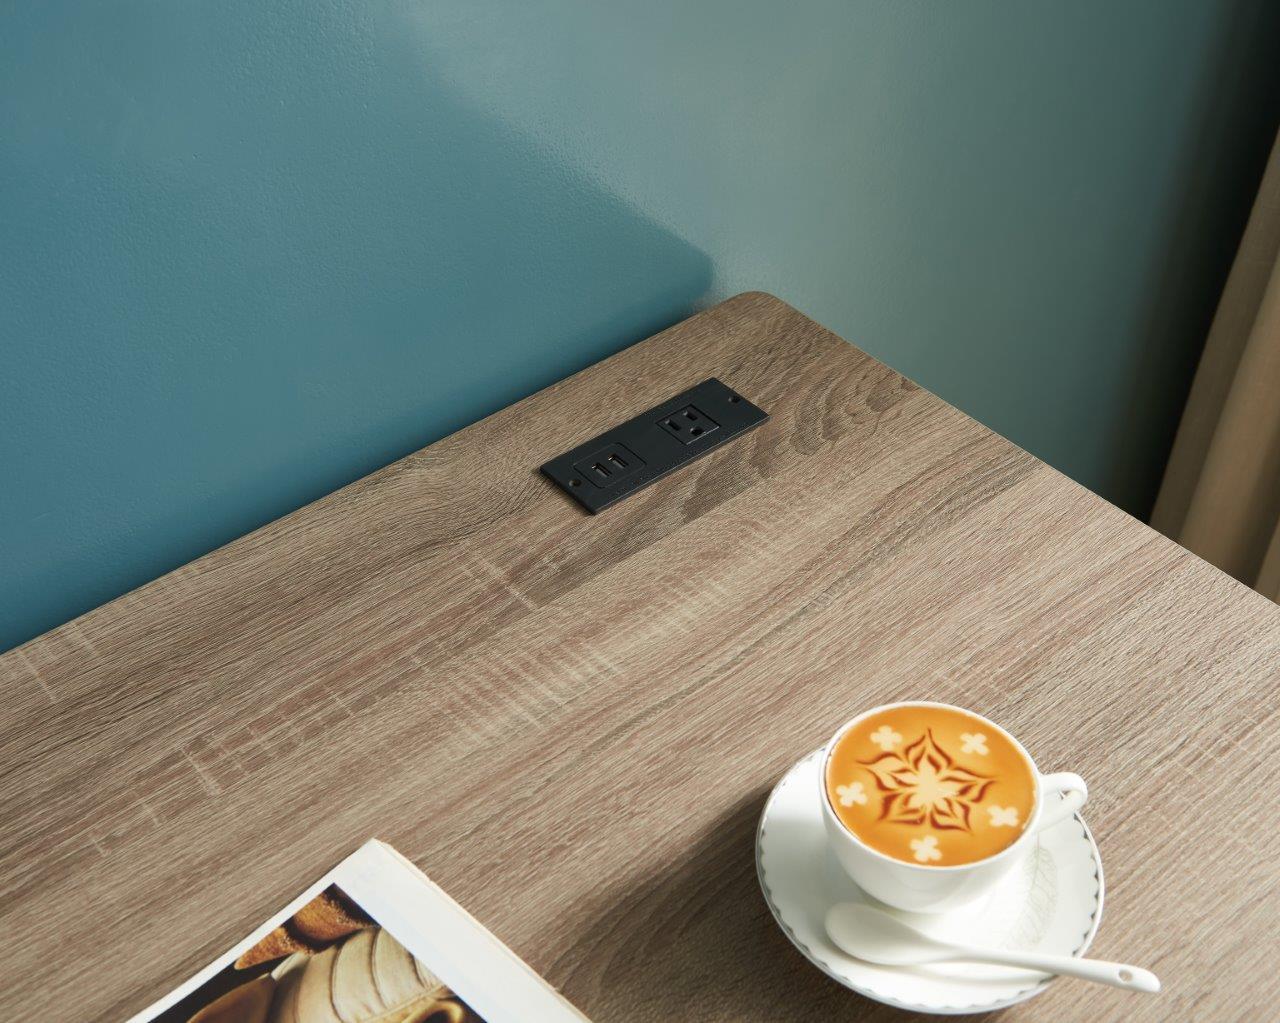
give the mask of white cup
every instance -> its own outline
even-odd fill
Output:
[[[890,906],[912,912],[942,912],[970,902],[994,886],[1034,845],[1036,834],[1075,814],[1087,800],[1087,786],[1081,777],[1072,773],[1041,774],[1024,748],[1004,728],[970,711],[935,702],[913,701],[875,707],[846,723],[824,748],[819,782],[824,821],[832,850],[844,870],[865,893]],[[1016,841],[990,857],[969,863],[946,866],[918,865],[893,858],[866,845],[842,823],[832,806],[826,786],[827,764],[837,742],[847,731],[869,717],[892,708],[931,707],[958,710],[981,720],[985,726],[1006,737],[1025,759],[1037,781],[1035,802],[1026,827]]]

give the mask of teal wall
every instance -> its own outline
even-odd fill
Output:
[[[47,629],[726,296],[756,287],[778,294],[1104,495],[1141,514],[1147,506],[1275,124],[1277,5],[1258,0],[957,0],[615,1],[406,0],[41,0],[0,11],[0,650]]]

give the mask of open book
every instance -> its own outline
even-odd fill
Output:
[[[374,840],[367,843],[227,953],[128,1023],[584,1023],[586,1018],[417,869],[387,844]]]

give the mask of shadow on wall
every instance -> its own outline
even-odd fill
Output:
[[[1178,205],[1170,211],[1159,270],[1143,293],[1150,296],[1137,331],[1139,338],[1109,436],[1108,469],[1101,483],[1102,492],[1143,521],[1149,517],[1207,336],[1267,163],[1280,110],[1274,62],[1257,59],[1257,40],[1275,38],[1280,26],[1280,6],[1247,2],[1226,8],[1210,76],[1216,87],[1207,89],[1196,113],[1195,155],[1174,192]],[[1245,183],[1231,192],[1224,184]]]
[[[226,4],[24,5],[0,17],[0,167],[0,308],[0,651],[20,642],[688,315],[711,285],[709,258],[494,118],[459,103],[433,71],[429,43],[388,7],[240,2]]]

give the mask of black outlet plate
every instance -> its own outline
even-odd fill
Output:
[[[710,452],[768,419],[768,414],[717,379],[712,377],[696,386],[543,464],[540,471],[591,513],[597,513],[690,462]]]

